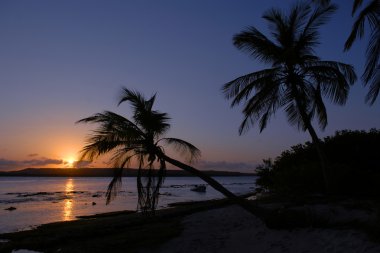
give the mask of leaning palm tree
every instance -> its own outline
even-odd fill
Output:
[[[366,52],[366,56],[365,69],[363,74],[362,79],[365,85],[370,84],[369,90],[366,96],[366,101],[371,105],[374,103],[380,91],[380,64],[379,60],[380,52],[380,0],[372,0],[362,9],[353,25],[352,30],[346,42],[344,47],[345,51],[349,50],[353,44],[357,37],[362,38],[364,35],[364,27],[366,22],[368,22],[370,30],[370,38],[367,47]],[[363,0],[354,0],[352,12],[352,15],[354,15],[363,2]]]
[[[254,27],[250,27],[233,37],[235,47],[248,53],[254,58],[272,66],[268,68],[239,77],[223,85],[223,91],[227,99],[232,99],[231,106],[235,106],[244,101],[243,113],[245,117],[240,126],[239,133],[244,133],[252,126],[258,122],[261,132],[266,127],[269,120],[279,108],[284,108],[290,124],[295,125],[303,131],[308,131],[317,150],[327,191],[330,189],[327,173],[327,160],[321,146],[321,142],[312,124],[312,120],[316,117],[322,130],[327,126],[327,114],[322,96],[326,97],[334,103],[342,105],[346,102],[350,86],[355,82],[356,76],[352,66],[334,61],[324,61],[315,55],[314,48],[318,43],[319,35],[318,28],[326,22],[331,14],[336,10],[336,6],[328,4],[313,9],[305,3],[298,3],[292,7],[288,16],[280,10],[273,8],[266,12],[262,17],[268,22],[273,41]]]
[[[92,160],[103,154],[112,153],[111,160],[115,169],[114,177],[110,183],[106,194],[107,200],[107,204],[115,197],[121,184],[122,180],[123,169],[129,166],[133,161],[137,162],[138,170],[137,180],[138,194],[138,208],[144,211],[154,211],[156,207],[159,195],[159,190],[164,180],[167,162],[192,174],[202,179],[215,189],[236,202],[248,210],[252,212],[252,208],[249,203],[233,194],[212,178],[190,166],[185,164],[166,155],[163,145],[170,145],[183,155],[187,155],[187,157],[190,162],[200,156],[200,151],[193,145],[181,139],[161,137],[170,129],[169,119],[168,115],[153,109],[156,96],[146,99],[141,93],[124,88],[119,103],[129,102],[132,107],[133,115],[131,120],[112,112],[107,111],[79,120],[80,123],[94,123],[98,124],[98,128],[88,137],[86,146],[82,149],[80,160]]]

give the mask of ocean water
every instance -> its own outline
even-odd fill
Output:
[[[55,177],[0,177],[0,233],[12,232],[29,229],[42,224],[59,221],[65,221],[77,219],[77,216],[88,215],[107,212],[126,210],[136,210],[137,204],[137,199],[136,178],[133,177],[123,178],[123,183],[119,193],[116,198],[107,206],[105,202],[105,194],[110,178],[101,177],[97,178],[91,177],[79,177],[75,178]],[[188,201],[195,201],[222,198],[223,196],[208,185],[205,193],[200,193],[189,190],[195,185],[200,184],[205,184],[201,179],[194,177],[168,177],[160,191],[161,195],[158,204],[158,208],[166,208],[169,203]],[[225,187],[236,194],[242,194],[250,192],[255,188],[256,177],[213,177]]]

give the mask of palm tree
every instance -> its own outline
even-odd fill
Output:
[[[252,206],[244,200],[236,196],[210,177],[192,167],[170,157],[165,154],[164,148],[161,144],[171,145],[175,149],[183,155],[187,155],[188,160],[192,161],[200,156],[200,150],[193,145],[183,140],[175,138],[169,138],[161,137],[170,129],[169,119],[168,114],[159,112],[153,108],[156,96],[146,99],[141,93],[124,88],[119,104],[125,102],[129,102],[132,107],[133,115],[131,120],[112,112],[107,111],[79,120],[78,123],[95,123],[99,126],[87,140],[87,145],[82,149],[80,160],[92,160],[103,154],[112,153],[111,161],[115,170],[114,176],[108,187],[106,195],[107,199],[107,204],[115,197],[121,184],[122,174],[124,168],[129,166],[132,161],[137,161],[138,167],[137,185],[138,187],[138,207],[143,211],[154,211],[156,207],[159,195],[159,190],[164,180],[167,162],[192,174],[202,179],[215,189],[242,206],[246,209],[252,212]]]
[[[353,44],[357,37],[362,38],[364,35],[364,26],[367,20],[370,28],[370,38],[367,46],[366,53],[366,58],[365,69],[363,74],[362,79],[365,85],[370,84],[369,91],[366,96],[366,101],[371,105],[374,103],[380,91],[380,64],[379,60],[380,52],[380,0],[372,0],[362,9],[353,25],[352,30],[346,42],[344,47],[345,51],[349,50]],[[353,16],[355,13],[362,4],[364,0],[354,0],[352,12]]]
[[[258,121],[261,133],[266,126],[269,120],[279,108],[284,108],[290,125],[296,125],[303,131],[308,131],[317,150],[326,186],[326,191],[330,189],[327,173],[327,160],[321,146],[321,142],[312,124],[312,120],[316,117],[322,130],[327,126],[327,114],[322,96],[326,97],[334,103],[341,105],[345,104],[350,86],[356,81],[356,76],[352,66],[334,61],[325,61],[316,56],[313,49],[318,43],[319,35],[318,28],[326,22],[331,14],[336,10],[336,6],[328,4],[320,6],[313,10],[305,3],[298,3],[292,7],[288,16],[276,8],[272,8],[262,16],[268,22],[273,41],[254,27],[250,27],[233,37],[234,45],[239,49],[248,53],[254,58],[266,64],[272,64],[269,68],[244,75],[225,84],[222,89],[227,99],[232,99],[231,106],[235,106],[244,101],[243,113],[245,117],[240,126],[239,133],[244,133]]]

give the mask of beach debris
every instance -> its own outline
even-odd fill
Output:
[[[200,192],[206,192],[206,186],[204,185],[195,185],[194,187],[190,189],[191,191]]]
[[[13,211],[17,209],[18,208],[12,206],[10,207],[4,209],[4,210]]]
[[[261,193],[265,190],[263,188],[257,187],[255,189],[256,193]]]
[[[101,197],[101,194],[96,193],[98,194],[93,194],[92,197],[94,198]]]
[[[185,185],[171,185],[168,187],[173,188],[183,188],[187,186]]]
[[[51,192],[32,192],[28,193],[19,193],[17,197],[26,197],[41,196],[53,195],[55,193]]]
[[[93,207],[95,204],[96,206],[96,202],[92,202]]]

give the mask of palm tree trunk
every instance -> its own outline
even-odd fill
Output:
[[[310,117],[307,114],[303,108],[302,103],[298,97],[297,91],[296,94],[295,98],[298,109],[301,115],[301,117],[305,127],[308,131],[312,139],[313,144],[316,149],[318,155],[321,168],[325,185],[325,190],[328,194],[331,190],[331,187],[329,178],[328,173],[327,158],[322,148],[322,144],[316,133],[316,132],[311,123]]]
[[[163,159],[169,163],[190,173],[195,176],[199,177],[207,183],[216,190],[218,191],[228,198],[232,200],[232,201],[251,213],[258,216],[262,216],[262,214],[261,209],[255,206],[245,199],[237,196],[228,190],[224,187],[218,182],[209,176],[194,168],[181,162],[176,160],[169,157],[164,154],[161,154],[162,158]]]
[[[328,165],[327,158],[322,148],[322,144],[316,133],[309,120],[309,122],[305,124],[306,127],[308,131],[312,138],[312,141],[317,151],[320,162],[321,168],[323,174],[325,186],[325,189],[327,193],[331,192],[330,177],[329,179],[328,172]]]

